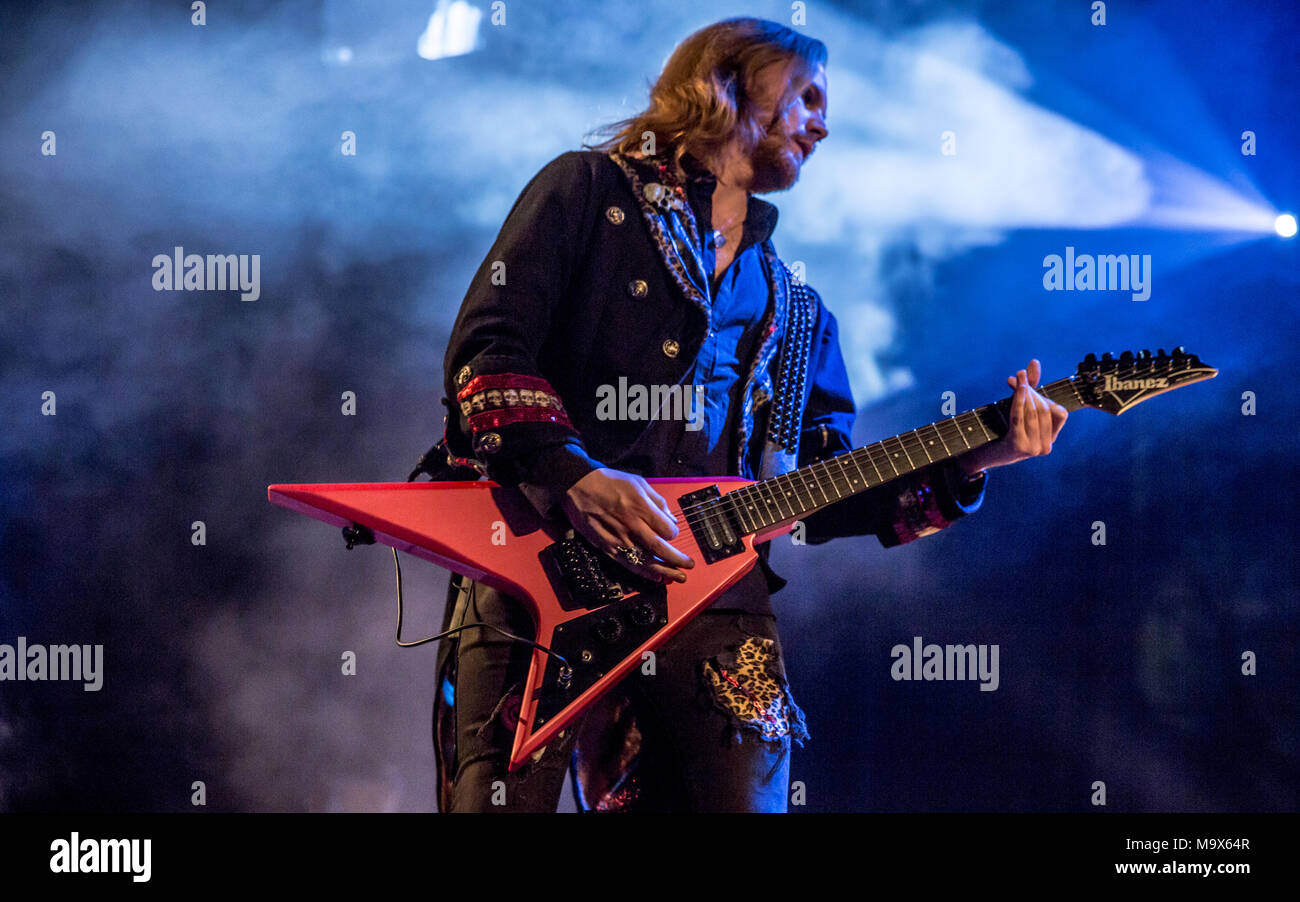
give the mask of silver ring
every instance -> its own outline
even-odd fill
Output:
[[[633,565],[642,565],[645,561],[644,552],[640,549],[627,546],[616,546],[614,550],[615,555]]]

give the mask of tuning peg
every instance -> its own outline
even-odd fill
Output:
[[[1105,352],[1102,356],[1102,362],[1109,362],[1114,360],[1114,355],[1110,352]]]
[[[1181,345],[1174,349],[1173,355],[1177,358],[1182,358],[1188,356],[1184,346]]]
[[[1093,365],[1097,362],[1097,358],[1095,353],[1089,353],[1085,356],[1084,363],[1086,365]]]
[[[1163,348],[1158,348],[1158,358],[1164,358],[1168,356]]]
[[[1132,351],[1125,350],[1127,351],[1122,352],[1120,359],[1121,363],[1126,364],[1131,364],[1134,359],[1134,355]]]
[[[1137,355],[1138,359],[1148,359],[1152,357],[1152,352],[1148,349],[1144,349],[1139,351]]]

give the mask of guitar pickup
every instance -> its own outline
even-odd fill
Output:
[[[706,563],[711,563],[743,552],[745,547],[741,539],[742,533],[730,504],[724,503],[717,485],[712,485],[681,496],[677,499],[679,507],[691,529]],[[688,506],[696,508],[687,515]]]

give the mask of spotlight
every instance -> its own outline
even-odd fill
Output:
[[[1274,229],[1279,236],[1285,238],[1290,238],[1296,235],[1297,231],[1297,222],[1294,215],[1288,213],[1277,216],[1274,222]]]

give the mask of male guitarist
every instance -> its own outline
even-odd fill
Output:
[[[672,53],[643,113],[609,127],[610,141],[585,151],[565,153],[546,165],[523,190],[472,282],[454,326],[445,359],[447,474],[479,475],[519,489],[541,513],[567,521],[596,547],[642,578],[686,581],[698,563],[667,543],[679,529],[647,477],[723,475],[764,478],[848,451],[855,412],[833,316],[813,291],[792,278],[771,244],[778,209],[754,195],[789,189],[827,130],[826,48],[821,42],[770,21],[744,18],[718,22],[690,36]],[[662,646],[653,667],[636,671],[521,767],[508,772],[507,763],[532,647],[488,629],[469,628],[443,646],[435,718],[441,809],[451,811],[554,811],[570,765],[581,807],[601,810],[786,811],[790,745],[807,737],[802,713],[790,695],[769,595],[786,584],[767,564],[765,542],[760,564]],[[805,542],[872,533],[889,547],[932,533],[980,506],[987,469],[1049,452],[1066,419],[1065,409],[1038,394],[1039,364],[1034,360],[1007,381],[1014,390],[1007,435],[995,442],[825,508],[804,520]],[[448,624],[489,623],[518,637],[532,635],[531,618],[517,599],[459,577],[449,593]]]

